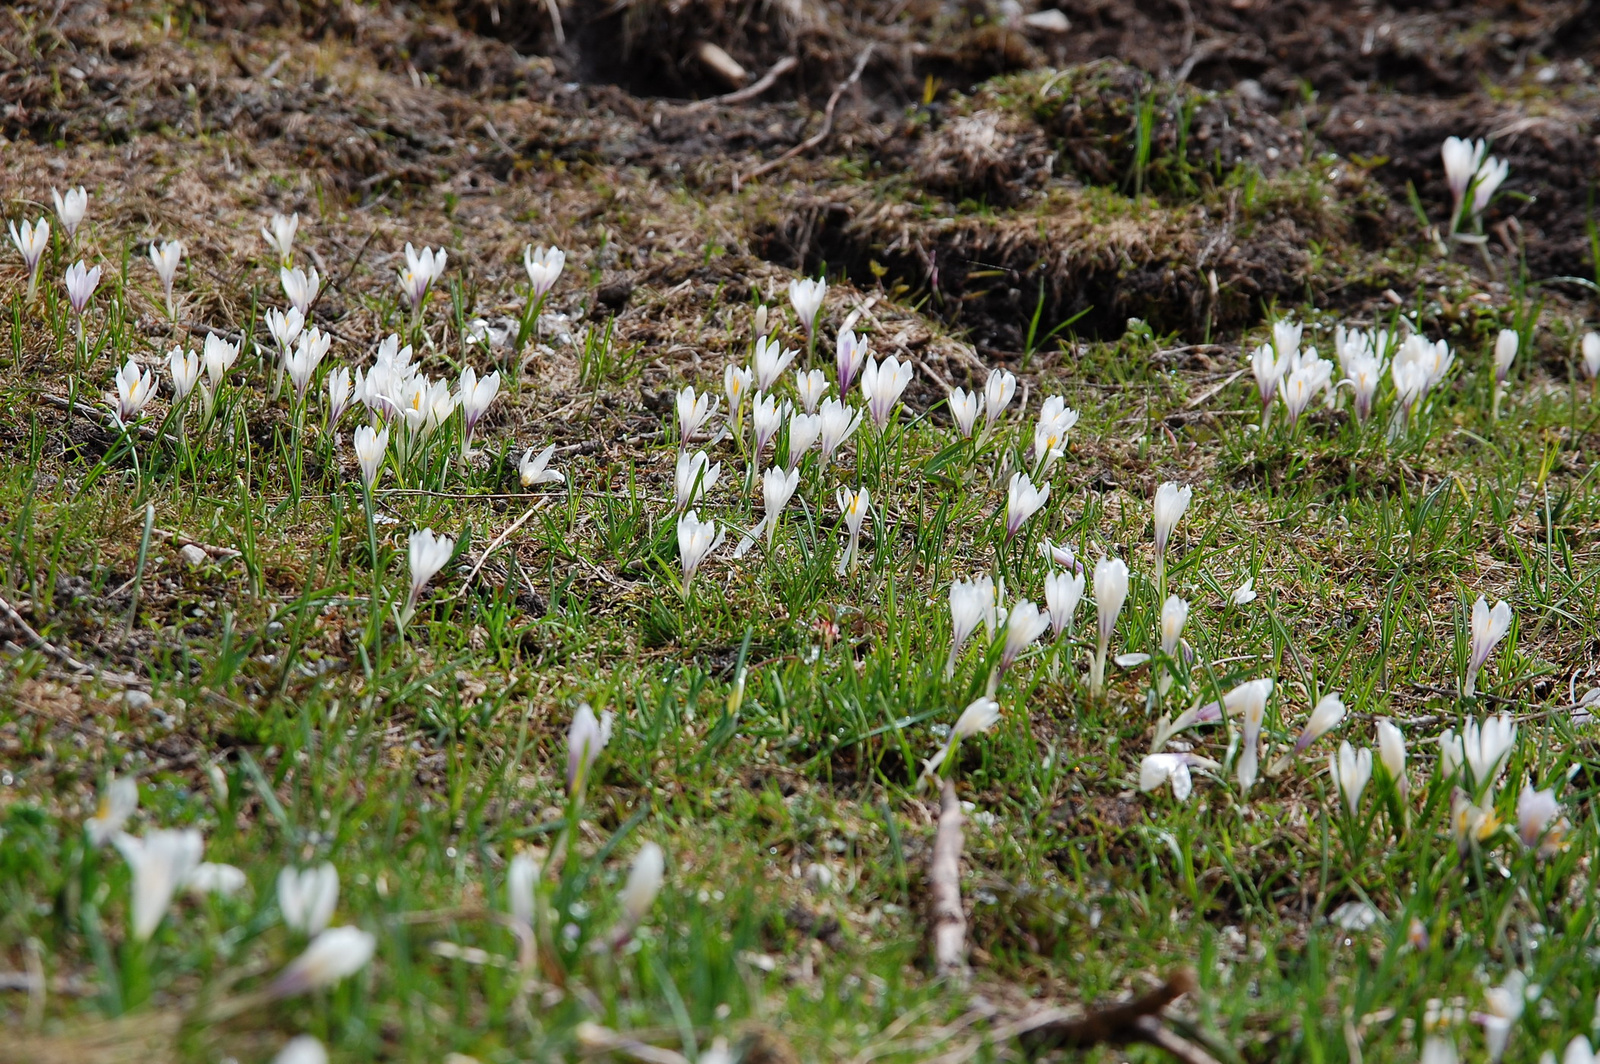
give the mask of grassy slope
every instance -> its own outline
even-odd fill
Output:
[[[375,250],[351,269],[333,362],[365,364],[370,340],[398,322],[391,269],[404,238],[445,244],[475,307],[515,306],[516,247],[557,238],[575,255],[557,302],[575,308],[614,256],[708,261],[782,281],[774,269],[720,253],[739,201],[699,205],[625,174],[586,171],[450,203],[442,193],[340,206],[265,144],[238,180],[202,182],[231,140],[176,131],[137,138],[118,159],[97,146],[8,148],[9,217],[49,196],[40,165],[57,158],[95,194],[84,244],[111,265],[89,333],[104,349],[77,361],[56,281],[70,256],[52,251],[42,312],[7,290],[4,594],[62,647],[150,677],[152,704],[131,703],[36,651],[13,655],[3,684],[0,947],[13,970],[40,958],[53,983],[39,1016],[20,994],[1,1000],[9,1027],[37,1024],[67,1060],[86,1017],[123,1015],[164,1045],[156,1020],[189,1009],[225,976],[249,987],[299,948],[277,921],[272,882],[282,862],[333,859],[344,881],[338,918],[378,934],[377,963],[333,992],[179,1032],[184,1057],[265,1059],[287,1032],[315,1031],[344,1059],[546,1059],[571,1053],[585,1018],[673,1046],[770,1027],[804,1059],[919,1060],[977,1039],[965,992],[930,982],[919,967],[930,807],[911,787],[913,767],[985,681],[975,652],[944,682],[948,580],[995,565],[999,449],[924,468],[951,441],[943,413],[908,409],[885,441],[864,429],[839,468],[808,472],[771,556],[711,560],[687,606],[674,590],[670,427],[639,398],[681,381],[712,389],[749,338],[743,284],[645,287],[634,299],[661,334],[638,355],[554,350],[491,415],[483,457],[381,490],[378,583],[390,597],[404,584],[404,531],[424,525],[470,536],[463,564],[526,512],[532,514],[470,587],[448,568],[404,642],[368,608],[374,577],[347,448],[310,429],[298,485],[287,404],[266,402],[261,363],[248,351],[235,375],[241,431],[182,455],[141,442],[137,469],[111,435],[42,403],[41,393],[98,395],[127,353],[153,358],[169,344],[139,240],[175,232],[192,245],[181,286],[192,321],[240,329],[279,295],[253,229],[271,206],[300,206],[304,237],[341,275],[371,231]],[[1202,982],[1187,1015],[1217,1052],[1252,1059],[1406,1058],[1430,997],[1481,1007],[1483,986],[1520,965],[1546,990],[1512,1042],[1516,1060],[1587,1028],[1594,1013],[1593,744],[1560,710],[1595,638],[1591,404],[1556,359],[1519,361],[1502,421],[1489,423],[1484,378],[1489,316],[1510,320],[1521,293],[1497,285],[1481,316],[1459,312],[1479,284],[1447,270],[1419,304],[1426,331],[1458,341],[1463,367],[1420,432],[1394,449],[1344,416],[1316,415],[1293,440],[1247,434],[1248,379],[1189,409],[1225,375],[1176,361],[1173,340],[1069,344],[1030,373],[1027,418],[1005,432],[1025,440],[1040,395],[1060,392],[1084,413],[1046,509],[1000,557],[1012,594],[1042,598],[1041,537],[1125,556],[1136,576],[1116,645],[1153,650],[1157,617],[1147,501],[1163,478],[1196,484],[1168,581],[1195,605],[1186,634],[1207,667],[1198,689],[1276,676],[1266,734],[1288,741],[1320,694],[1340,689],[1354,712],[1341,733],[1369,745],[1375,715],[1412,721],[1412,831],[1402,838],[1373,793],[1352,825],[1329,798],[1325,739],[1302,764],[1241,800],[1231,778],[1201,777],[1189,804],[1136,791],[1150,728],[1141,673],[1117,674],[1104,702],[1089,700],[1072,654],[1033,653],[1003,681],[1001,724],[961,748],[960,790],[976,807],[967,864],[978,987],[991,1001],[1088,1000],[1141,988],[1146,975],[1189,963]],[[1575,828],[1564,854],[1537,862],[1507,836],[1459,861],[1429,737],[1457,720],[1463,603],[1480,593],[1508,598],[1519,620],[1484,685],[1523,720],[1499,806],[1508,818],[1524,779],[1556,784]],[[200,826],[210,859],[244,867],[252,886],[238,899],[181,902],[144,955],[124,945],[128,872],[118,857],[86,849],[79,824],[109,771],[141,775],[141,826]],[[580,700],[620,714],[554,902],[565,914],[531,985],[514,969],[515,938],[485,913],[503,907],[506,854],[547,847],[563,826],[564,731]],[[634,948],[614,958],[585,948],[609,930],[628,859],[645,838],[667,848],[669,883]],[[876,501],[860,572],[838,580],[834,483],[867,484]],[[596,445],[559,456],[569,487],[520,495],[513,468],[519,448],[549,439]],[[192,568],[158,537],[135,583],[146,502],[159,527],[244,552]],[[760,513],[725,442],[723,482],[701,512],[744,528]],[[453,375],[461,316],[437,293],[428,314],[430,372]],[[1384,915],[1369,931],[1342,932],[1324,918],[1342,903],[1365,898]],[[1226,593],[1251,575],[1261,596],[1246,608],[1225,608]],[[1223,761],[1229,738],[1217,727],[1197,735],[1198,751]],[[918,318],[885,300],[881,340]],[[1543,351],[1571,350],[1567,323],[1547,320]],[[826,315],[836,325],[860,297],[836,291]],[[749,675],[736,717],[726,707],[741,662]],[[1424,950],[1405,948],[1413,917],[1430,932]],[[610,192],[599,221],[572,221]],[[1087,603],[1076,636],[1093,637]]]

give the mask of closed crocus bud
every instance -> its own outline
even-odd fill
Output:
[[[176,890],[186,882],[201,862],[203,840],[198,830],[153,830],[140,838],[118,833],[112,840],[132,870],[133,876],[129,930],[134,940],[142,942],[149,939],[167,912]]]
[[[1323,696],[1315,706],[1293,749],[1294,754],[1300,754],[1318,739],[1338,725],[1344,718],[1347,708],[1337,692]]]
[[[1006,514],[1006,536],[1008,540],[1016,535],[1024,523],[1049,501],[1051,486],[1047,483],[1041,488],[1036,486],[1027,474],[1019,471],[1012,474],[1008,486]]]
[[[948,398],[948,409],[957,428],[963,438],[971,439],[975,428],[976,420],[982,409],[982,397],[975,393],[969,393],[958,387],[951,392]]]
[[[798,469],[786,471],[775,468],[770,468],[763,473],[762,491],[765,510],[764,517],[766,535],[768,547],[772,546],[779,517],[798,487],[799,473]]]
[[[290,867],[282,868],[277,879],[277,899],[285,926],[291,930],[307,936],[316,936],[329,925],[336,907],[339,894],[339,877],[336,869],[331,863],[325,862],[317,866],[301,870]]]
[[[1597,1056],[1586,1036],[1578,1035],[1568,1043],[1562,1059],[1562,1064],[1596,1064]]]
[[[985,438],[992,432],[994,426],[1015,395],[1017,384],[1015,376],[1011,372],[1000,370],[992,370],[985,383],[983,411],[985,419]]]
[[[1247,793],[1257,779],[1259,767],[1259,746],[1265,711],[1274,682],[1269,679],[1249,682],[1235,689],[1229,697],[1237,696],[1237,705],[1228,705],[1227,709],[1237,711],[1241,721],[1241,743],[1236,764],[1236,773],[1242,791]]]
[[[305,951],[285,968],[268,989],[273,998],[282,998],[330,986],[359,971],[369,963],[375,951],[376,940],[370,933],[354,927],[344,926],[325,930],[315,937]]]
[[[500,383],[499,372],[492,372],[480,379],[472,367],[464,367],[460,380],[457,403],[462,412],[464,437],[463,442],[463,453],[468,453],[478,423],[498,395]]]
[[[912,363],[908,360],[902,363],[895,356],[891,355],[877,363],[869,357],[866,361],[861,376],[861,390],[867,401],[869,415],[880,430],[886,427],[894,410],[914,374]]]
[[[248,879],[242,870],[230,864],[203,862],[197,866],[184,883],[185,888],[193,895],[215,895],[226,897],[236,894],[248,885]]]
[[[137,781],[132,777],[118,777],[110,780],[100,795],[96,813],[85,822],[85,830],[92,844],[98,847],[119,835],[127,821],[138,807]]]
[[[1278,356],[1272,344],[1262,344],[1255,349],[1250,358],[1250,366],[1256,382],[1259,400],[1264,411],[1268,410],[1276,396],[1280,381],[1287,371],[1289,359]]]
[[[541,871],[539,863],[529,853],[519,853],[510,860],[507,875],[507,897],[508,909],[512,917],[522,925],[531,926],[534,916],[535,888]]]
[[[840,397],[846,397],[852,385],[859,377],[869,356],[869,348],[866,338],[859,336],[851,329],[845,329],[839,333],[836,342],[836,368]]]
[[[1000,716],[999,703],[986,695],[970,703],[961,714],[946,741],[931,759],[924,761],[919,786],[936,776],[948,761],[962,740],[987,731],[997,722]]]
[[[789,420],[789,429],[787,449],[786,468],[792,470],[798,466],[806,453],[816,442],[821,432],[822,418],[820,414],[791,413]]]
[[[567,784],[569,794],[578,794],[583,790],[593,765],[611,737],[615,714],[608,710],[597,716],[590,705],[586,702],[579,705],[569,729],[568,741]]]
[[[64,197],[59,191],[52,189],[52,196],[58,218],[70,241],[74,236],[86,212],[88,201],[88,195],[84,187],[80,186],[68,190]]]
[[[697,394],[693,386],[686,386],[676,396],[676,407],[679,429],[680,449],[686,448],[689,440],[696,436],[714,411],[710,394]]]
[[[824,279],[802,279],[793,279],[789,284],[788,292],[791,303],[799,320],[809,337],[814,330],[816,319],[825,300],[827,285]]]
[[[1463,696],[1474,697],[1478,674],[1497,644],[1509,633],[1512,617],[1511,609],[1502,599],[1491,609],[1484,597],[1480,596],[1474,605],[1471,617],[1471,639],[1468,665],[1463,687]]]
[[[1459,1057],[1454,1041],[1442,1035],[1432,1034],[1427,1037],[1423,1045],[1419,1064],[1458,1064]]]
[[[819,444],[821,454],[820,467],[825,470],[837,450],[860,426],[862,414],[842,401],[826,399],[821,402]]]
[[[322,1043],[312,1035],[301,1035],[292,1039],[274,1056],[272,1064],[328,1064],[328,1055]]]
[[[1444,141],[1441,151],[1448,186],[1458,205],[1483,162],[1486,146],[1482,139],[1475,141],[1469,139],[1451,136]]]
[[[1045,581],[1045,600],[1054,637],[1058,639],[1071,627],[1077,609],[1085,590],[1085,578],[1081,573],[1061,572],[1047,575]]]
[[[50,228],[48,221],[41,217],[34,223],[22,222],[20,231],[15,222],[8,221],[8,228],[11,240],[22,258],[29,277],[26,299],[30,303],[36,294],[39,269],[43,254],[48,245]]]
[[[1581,354],[1584,373],[1591,380],[1600,379],[1600,333],[1588,332],[1583,337],[1581,343]]]
[[[163,286],[165,301],[169,317],[175,315],[175,307],[173,293],[176,275],[182,258],[184,247],[180,241],[169,241],[159,245],[151,243],[148,250],[149,256]]]
[[[1174,594],[1168,597],[1164,604],[1161,619],[1161,650],[1167,657],[1175,659],[1178,654],[1182,631],[1185,625],[1190,609],[1189,604]]]
[[[712,521],[701,521],[694,509],[689,509],[678,519],[676,527],[682,571],[682,585],[685,596],[689,593],[694,578],[704,560],[721,544],[724,535]]]
[[[1103,689],[1105,660],[1116,622],[1126,600],[1129,584],[1129,573],[1125,563],[1118,559],[1107,559],[1103,557],[1096,562],[1093,579],[1093,586],[1097,612],[1097,648],[1091,672],[1091,692],[1097,696]]]
[[[281,267],[287,267],[292,263],[293,253],[293,245],[299,222],[297,213],[290,216],[275,213],[271,218],[268,227],[264,227],[261,232],[270,249],[275,253]]]
[[[768,444],[776,437],[786,415],[785,406],[780,404],[776,396],[757,393],[752,412],[752,422],[754,435],[753,458],[759,458],[765,450]]]
[[[724,373],[724,387],[729,406],[729,415],[738,416],[751,391],[752,375],[749,369],[729,364]]]
[[[636,926],[648,914],[664,882],[665,862],[663,849],[655,842],[645,842],[634,861],[620,899],[627,920]]]
[[[1409,782],[1406,772],[1406,748],[1403,734],[1399,728],[1386,718],[1380,718],[1376,724],[1379,759],[1401,798],[1405,798],[1409,792]]]
[[[1281,319],[1273,323],[1273,345],[1278,357],[1292,360],[1298,358],[1303,331],[1303,324],[1290,319]]]
[[[1189,506],[1192,496],[1192,489],[1187,486],[1181,486],[1174,482],[1165,482],[1158,488],[1154,502],[1154,543],[1158,568],[1164,571],[1165,555],[1170,534]]]
[[[848,532],[847,546],[839,561],[837,570],[840,575],[855,568],[859,549],[860,532],[864,521],[870,510],[870,495],[867,487],[863,487],[853,492],[843,488],[838,491],[837,502]]]
[[[297,267],[292,269],[284,268],[280,270],[280,280],[285,296],[302,316],[307,315],[320,290],[320,276],[314,267],[308,273]]]
[[[348,367],[340,366],[330,372],[325,379],[325,388],[327,399],[327,423],[330,428],[336,426],[350,405],[352,392],[351,374]]]
[[[227,373],[237,361],[240,351],[240,345],[225,340],[213,333],[208,333],[202,351],[202,356],[208,380],[213,391],[219,387]]]
[[[1517,805],[1518,831],[1519,837],[1526,848],[1533,849],[1545,840],[1548,832],[1555,846],[1559,846],[1563,829],[1562,825],[1556,822],[1560,807],[1555,798],[1553,787],[1537,791],[1529,782],[1520,793]]]
[[[430,527],[410,533],[408,547],[408,556],[410,575],[410,588],[407,607],[414,607],[425,587],[450,559],[455,549],[455,541],[452,537],[435,534]]]
[[[1517,331],[1510,329],[1501,329],[1498,333],[1494,349],[1494,364],[1495,378],[1498,383],[1504,383],[1519,347],[1519,337]]]
[[[389,439],[389,429],[378,431],[364,424],[355,430],[352,441],[364,485],[369,491],[375,483],[385,458]]]
[[[1350,816],[1354,817],[1357,813],[1361,796],[1371,776],[1373,760],[1371,750],[1366,748],[1354,749],[1348,741],[1341,741],[1339,748],[1330,756],[1330,771]]]
[[[971,581],[956,580],[952,582],[949,594],[949,602],[952,621],[952,644],[946,668],[946,678],[952,676],[957,658],[961,649],[994,605],[994,590],[991,578],[985,574]]]

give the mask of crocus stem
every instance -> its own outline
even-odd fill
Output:
[[[1003,669],[997,666],[991,670],[987,683],[986,690],[987,697],[994,698],[999,686],[1003,673]]]
[[[1103,693],[1107,646],[1103,641],[1098,644],[1096,652],[1091,662],[1090,675],[1090,690],[1092,696],[1097,698]]]

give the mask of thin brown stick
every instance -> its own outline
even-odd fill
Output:
[[[964,818],[953,781],[943,780],[937,831],[928,869],[930,935],[935,968],[939,975],[956,979],[964,978],[967,970],[965,937],[966,926],[960,890],[960,864],[964,841],[963,826]]]
[[[1218,1064],[1209,1053],[1170,1029],[1161,1021],[1160,1014],[1171,1002],[1196,988],[1194,972],[1182,969],[1171,974],[1158,987],[1129,1001],[1092,1011],[1080,1018],[1066,1019],[1057,1010],[1050,1010],[1011,1028],[1005,1033],[1014,1034],[1024,1051],[1031,1057],[1062,1048],[1085,1048],[1099,1044],[1118,1045],[1140,1041],[1160,1048],[1186,1064]]]
[[[455,597],[459,598],[463,596],[481,571],[491,554],[544,506],[536,504],[496,537],[483,552],[463,582]]]
[[[732,182],[733,191],[736,195],[742,182],[753,180],[774,170],[796,156],[821,144],[831,133],[836,107],[843,94],[858,81],[864,70],[866,64],[874,50],[875,44],[869,43],[858,55],[854,68],[848,78],[836,86],[825,107],[822,125],[817,133],[774,159],[760,165],[741,178],[736,172]]]
[[[773,86],[779,78],[793,70],[799,65],[797,58],[791,55],[781,59],[770,68],[761,78],[747,86],[731,93],[692,102],[679,108],[679,114],[690,114],[716,107],[742,103],[760,96]]]
[[[221,560],[233,559],[242,557],[242,553],[235,549],[202,542],[179,532],[157,528],[152,528],[152,535],[170,542],[180,549],[186,546],[195,546],[212,556]]]

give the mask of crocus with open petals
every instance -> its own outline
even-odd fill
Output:
[[[820,466],[825,469],[840,446],[850,438],[861,424],[862,414],[841,400],[826,399],[821,402],[819,443],[821,455]]]
[[[553,287],[564,269],[565,254],[560,248],[553,245],[549,247],[539,246],[536,251],[533,246],[527,245],[524,251],[524,266],[529,279],[534,300],[542,300]],[[440,256],[445,253],[441,249]]]
[[[1458,735],[1453,729],[1446,729],[1439,737],[1441,773],[1447,776],[1463,768],[1470,774],[1471,791],[1474,797],[1485,795],[1493,788],[1505,766],[1517,738],[1517,728],[1510,714],[1487,716],[1482,722],[1468,718]]]
[[[862,392],[867,401],[869,415],[880,430],[886,427],[895,408],[913,376],[913,368],[909,360],[902,363],[893,354],[879,362],[868,357],[862,371],[861,378]]]
[[[181,404],[198,383],[202,369],[201,355],[194,351],[186,351],[180,346],[174,346],[168,354],[168,367],[173,387],[175,404]]]
[[[119,835],[127,821],[138,807],[138,791],[136,778],[129,776],[112,778],[100,795],[95,814],[85,821],[85,830],[91,843],[97,847]]]
[[[853,572],[858,564],[859,544],[862,525],[870,510],[870,496],[867,486],[853,492],[844,488],[838,489],[837,502],[848,532],[847,546],[839,561],[837,571],[841,576],[848,570]]]
[[[182,886],[201,862],[203,840],[197,829],[154,830],[139,838],[118,833],[112,840],[132,870],[133,876],[129,931],[136,941],[147,941],[163,919],[178,888]]]
[[[1039,609],[1032,601],[1024,599],[1015,603],[1007,614],[1005,634],[998,670],[1003,674],[1024,651],[1036,641],[1050,627],[1051,621],[1049,614]]]
[[[519,462],[519,479],[522,486],[526,488],[545,483],[564,483],[566,478],[562,472],[548,467],[549,463],[555,452],[556,444],[552,443],[536,453],[530,446],[524,453]]]
[[[380,432],[369,425],[361,425],[355,431],[353,437],[353,448],[356,454],[364,486],[369,492],[375,483],[384,461],[389,441],[389,430],[386,426]]]
[[[1555,837],[1558,845],[1562,827],[1557,820],[1560,809],[1552,788],[1537,790],[1528,782],[1520,794],[1517,805],[1518,834],[1525,848],[1533,849],[1546,840],[1547,834]]]
[[[293,245],[299,222],[298,213],[288,216],[276,213],[270,218],[269,227],[264,227],[261,232],[270,249],[276,253],[281,268],[285,268],[293,264]]]
[[[730,364],[724,370],[724,388],[729,407],[729,415],[735,417],[739,416],[752,387],[753,375],[749,369]]]
[[[988,731],[1000,718],[999,704],[991,697],[985,696],[977,699],[966,707],[951,730],[945,742],[933,756],[923,762],[919,783],[934,778],[950,759],[962,740]]]
[[[795,370],[796,389],[803,409],[807,414],[815,414],[822,399],[828,388],[827,378],[821,369]]]
[[[64,283],[74,315],[81,318],[87,308],[89,302],[101,279],[101,267],[97,265],[91,268],[86,268],[84,262],[80,260],[67,268],[64,277]]]
[[[308,273],[298,267],[291,269],[286,267],[280,270],[280,280],[285,296],[293,306],[303,317],[307,315],[320,290],[321,279],[314,266]]]
[[[1140,767],[1140,790],[1147,793],[1156,790],[1164,783],[1170,785],[1173,795],[1179,801],[1186,801],[1191,795],[1193,787],[1190,765],[1195,760],[1193,755],[1185,753],[1153,753],[1143,758]]]
[[[985,383],[983,412],[985,420],[985,427],[983,435],[985,439],[992,433],[994,426],[1014,397],[1017,385],[1015,376],[1008,371],[992,370]]]
[[[1024,523],[1048,501],[1051,489],[1049,484],[1037,488],[1025,472],[1019,471],[1012,474],[1008,486],[1006,514],[1006,540],[1014,538]]]
[[[326,929],[314,938],[303,953],[288,965],[270,985],[269,994],[275,998],[291,996],[332,985],[357,972],[369,963],[375,951],[376,941],[372,934],[350,925]]]
[[[88,201],[88,194],[82,186],[69,188],[64,196],[58,191],[52,188],[52,196],[57,216],[70,241],[75,237],[76,231],[86,212]]]
[[[676,460],[674,481],[675,491],[675,509],[680,513],[689,509],[714,487],[720,477],[721,463],[712,463],[704,451],[681,453]]]
[[[1496,646],[1509,632],[1513,614],[1507,603],[1501,600],[1491,609],[1484,597],[1480,596],[1475,602],[1471,617],[1471,638],[1469,659],[1462,689],[1463,697],[1474,697],[1478,674]]]
[[[698,394],[692,386],[685,386],[676,396],[676,409],[679,427],[679,439],[680,449],[686,449],[689,441],[695,437],[716,410],[715,401],[709,393]]]
[[[138,418],[154,394],[156,382],[154,374],[151,370],[142,370],[133,359],[129,359],[115,377],[116,395],[116,416],[119,424],[126,425]]]
[[[798,354],[794,349],[785,350],[778,341],[771,339],[759,339],[755,346],[753,361],[755,387],[758,392],[769,392]]]
[[[786,468],[792,470],[800,463],[806,453],[818,440],[822,426],[821,414],[791,413],[789,421]]]

